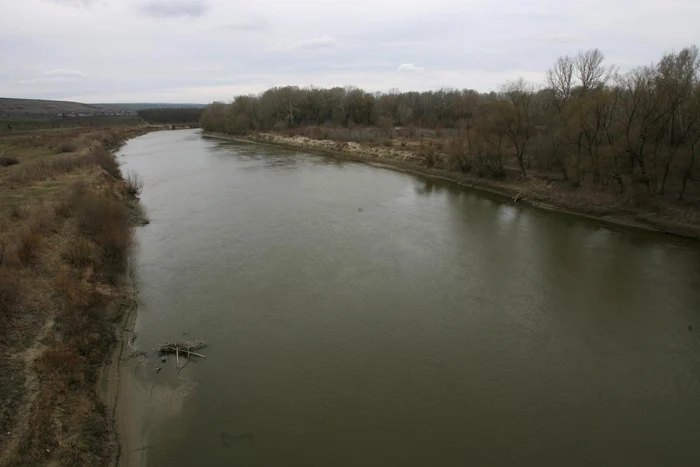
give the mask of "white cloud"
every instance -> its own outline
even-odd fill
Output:
[[[397,69],[397,72],[405,72],[409,73],[424,72],[426,68],[419,66],[418,66],[414,63],[402,63],[404,64],[399,65]]]

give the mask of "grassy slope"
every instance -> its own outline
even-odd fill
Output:
[[[150,131],[148,127],[122,127],[112,128],[77,128],[0,134],[0,149],[18,160],[19,164],[0,168],[0,367],[0,465],[103,465],[112,457],[114,447],[110,417],[95,391],[96,372],[107,356],[114,340],[114,325],[119,321],[123,297],[121,285],[131,240],[133,198],[111,151],[126,139]]]
[[[0,115],[21,116],[29,117],[29,116],[52,115],[59,113],[86,113],[103,112],[109,109],[96,105],[67,101],[62,101],[35,99],[27,99],[5,98],[0,97]]]
[[[143,120],[136,115],[114,116],[98,116],[93,116],[62,118],[46,117],[41,116],[25,117],[0,117],[0,136],[11,134],[15,134],[19,131],[27,131],[82,127],[85,128],[98,128],[106,126],[112,127],[119,126],[131,126],[143,124]]]

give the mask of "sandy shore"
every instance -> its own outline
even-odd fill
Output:
[[[142,460],[146,453],[142,450],[134,451],[143,445],[141,423],[140,419],[136,417],[135,406],[132,400],[134,396],[134,373],[139,364],[132,356],[133,349],[131,345],[136,337],[134,330],[137,312],[137,303],[134,285],[130,275],[124,279],[123,307],[124,311],[122,320],[115,331],[117,341],[115,345],[111,356],[102,369],[98,378],[97,391],[103,401],[108,408],[113,422],[114,443],[116,447],[115,459],[112,464],[116,467],[135,466],[142,465]]]
[[[525,204],[541,209],[574,215],[613,225],[636,229],[666,233],[689,238],[700,239],[700,226],[672,220],[656,216],[641,210],[623,209],[619,206],[588,205],[574,196],[565,197],[535,189],[522,182],[499,181],[476,177],[472,175],[422,167],[419,156],[412,151],[397,148],[367,147],[354,142],[344,143],[328,140],[316,140],[301,136],[286,136],[268,133],[252,134],[245,137],[239,137],[216,133],[204,132],[203,136],[244,143],[264,144],[288,148],[308,150],[330,156],[369,164],[374,166],[455,183],[460,186],[504,197],[511,201]]]

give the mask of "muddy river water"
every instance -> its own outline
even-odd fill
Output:
[[[375,167],[292,150],[207,139],[195,130],[150,133],[130,141],[119,153],[124,169],[137,171],[146,183],[141,200],[152,222],[137,229],[134,262],[140,301],[135,327],[137,345],[149,351],[165,340],[206,339],[205,359],[193,360],[178,374],[174,362],[147,357],[134,371],[129,418],[139,431],[144,446],[129,446],[129,465],[170,466],[590,466],[697,466],[700,462],[700,243],[667,236],[612,227],[563,214],[541,211],[453,185]]]

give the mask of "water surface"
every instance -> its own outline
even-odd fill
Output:
[[[137,230],[138,251],[135,256],[141,299],[136,328],[140,345],[149,348],[168,339],[197,338],[208,340],[207,359],[190,363],[178,376],[173,362],[147,361],[135,384],[151,392],[139,413],[146,445],[143,455],[152,466],[329,466],[602,465],[697,466],[700,441],[700,250],[698,243],[661,235],[608,227],[570,216],[540,211],[483,194],[397,172],[296,151],[206,139],[190,130],[153,133],[130,141],[121,152],[125,170],[135,170],[146,180],[142,201],[153,223]]]

